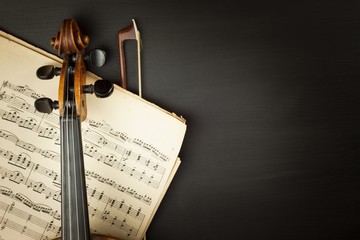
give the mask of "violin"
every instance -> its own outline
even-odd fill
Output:
[[[81,122],[85,120],[87,115],[86,100],[86,94],[94,94],[101,98],[110,96],[114,88],[112,82],[105,80],[97,80],[94,84],[86,85],[86,73],[85,62],[89,61],[97,66],[102,66],[105,62],[105,53],[97,49],[85,55],[85,49],[88,45],[89,41],[89,37],[81,33],[75,19],[65,19],[62,24],[61,28],[56,37],[51,40],[51,44],[58,54],[63,56],[63,63],[61,68],[47,65],[39,68],[36,73],[39,79],[51,79],[56,75],[60,75],[58,94],[58,101],[54,101],[48,98],[40,98],[35,101],[35,107],[39,112],[50,113],[55,109],[59,109],[60,133],[61,173],[61,237],[56,239],[69,240],[114,240],[117,238],[90,233],[88,206],[86,188],[84,162],[81,129]]]

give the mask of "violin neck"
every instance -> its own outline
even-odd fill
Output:
[[[86,189],[85,175],[83,154],[80,117],[74,116],[70,118],[66,117],[60,117],[61,139],[61,210],[61,230],[62,240],[90,240],[90,235],[88,209]]]

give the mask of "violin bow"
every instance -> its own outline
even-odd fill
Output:
[[[124,44],[125,46],[125,41],[130,40],[136,40],[137,42],[137,47],[138,69],[138,78],[139,92],[139,96],[142,97],[141,76],[141,60],[140,56],[141,46],[142,48],[141,42],[140,33],[137,27],[136,23],[134,19],[132,19],[132,24],[125,28],[119,31],[118,35],[119,43],[119,57],[121,72],[120,77],[121,87],[125,89],[127,89],[127,77],[126,70],[125,51]]]

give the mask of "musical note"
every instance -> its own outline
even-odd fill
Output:
[[[140,221],[143,221],[145,215],[142,214],[135,210],[130,206],[126,205],[124,199],[120,202],[106,195],[103,191],[99,191],[88,187],[87,190],[88,196],[94,198],[98,201],[100,201],[106,204],[110,203],[110,207],[114,209],[120,210],[125,213],[131,216]],[[28,207],[42,212],[47,213],[55,217],[55,213],[52,209],[47,206],[35,203],[25,195],[21,193],[17,193],[13,194],[11,190],[5,187],[0,187],[0,192],[3,194],[8,195],[22,203]],[[42,193],[48,189],[44,184],[40,183],[35,184],[36,192]],[[54,198],[61,199],[60,191],[55,192],[52,194]]]
[[[33,203],[28,197],[21,193],[16,193],[15,196],[15,198],[21,202],[25,205],[29,207],[30,208],[32,208],[34,204]]]
[[[93,120],[94,119],[87,119],[86,121],[88,122],[90,127],[96,128],[109,136],[115,137],[116,139],[121,140],[124,142],[128,141],[129,139],[129,138],[126,133],[124,133],[120,131],[114,129],[108,124],[104,121],[101,122]]]
[[[58,208],[61,200],[59,165],[60,160],[59,149],[60,138],[59,133],[59,116],[56,111],[50,114],[37,112],[33,106],[33,100],[45,95],[28,86],[15,84],[10,81],[3,81],[0,90],[0,110],[1,122],[0,137],[3,144],[0,149],[0,158],[4,159],[0,164],[0,176],[2,180],[0,185],[0,212],[8,211],[0,221],[0,228],[4,231],[10,230],[30,239],[52,239],[60,235],[60,225],[61,213]],[[153,207],[157,202],[157,190],[167,171],[168,155],[159,150],[155,145],[133,136],[122,130],[112,126],[103,120],[96,120],[89,117],[82,128],[83,146],[86,163],[93,167],[86,169],[86,178],[91,182],[87,189],[87,194],[89,201],[89,213],[109,227],[113,233],[125,239],[136,239],[139,229],[146,227],[146,220],[151,217]],[[125,178],[131,178],[130,183],[134,182],[150,187],[146,191],[131,184],[126,184]],[[106,175],[96,169],[107,169],[112,173],[116,172],[122,178],[117,178],[116,174]],[[21,192],[9,187],[16,185],[25,190]]]
[[[108,196],[102,191],[98,191],[97,189],[93,189],[89,187],[87,187],[87,192],[88,196],[93,198],[106,204],[111,208],[119,210],[123,212],[140,221],[144,221],[145,215],[140,213],[138,214],[137,215],[137,211],[126,205],[124,200],[120,201],[120,202],[117,200]],[[107,204],[111,203],[110,204],[110,205]]]
[[[19,184],[24,181],[24,177],[22,173],[18,171],[10,171],[9,173],[8,171],[8,176],[9,180],[14,182],[18,184]]]
[[[154,180],[154,176],[150,176],[146,175],[146,171],[144,169],[143,171],[137,170],[133,167],[128,166],[128,164],[122,161],[122,162],[115,158],[115,156],[111,157],[111,155],[103,155],[94,147],[84,143],[84,154],[94,159],[99,162],[103,162],[104,164],[120,171],[130,176],[155,188],[159,187],[159,180]],[[160,174],[159,178],[161,178],[165,171],[163,167],[154,168],[155,163],[149,163],[146,165],[146,160],[140,156],[139,161],[133,160],[136,162],[138,162],[147,167],[152,170]],[[150,178],[152,180],[150,183]]]
[[[43,235],[43,234],[39,232],[34,230],[26,225],[25,226],[21,224],[11,220],[8,218],[6,219],[4,219],[2,225],[1,223],[1,228],[2,230],[6,228],[5,227],[9,228],[21,234],[22,235],[29,237],[32,239],[42,239]]]
[[[9,196],[14,192],[12,190],[4,186],[0,186],[0,193],[7,196]]]
[[[116,156],[111,154],[107,154],[105,157],[104,162],[104,164],[111,166],[112,166],[117,163],[118,160],[117,160]]]
[[[33,207],[33,209],[39,212],[50,213],[52,210],[52,208],[46,205],[42,204],[34,204]]]
[[[25,169],[29,166],[31,162],[31,158],[28,154],[24,153],[20,153],[19,155],[12,154],[13,157],[8,159],[10,160],[7,162],[13,165],[14,165],[23,169]]]
[[[2,92],[1,95],[0,99],[4,102],[8,103],[8,107],[18,110],[18,111],[30,113],[33,117],[29,119],[35,120],[34,116],[35,117],[45,118],[48,121],[55,125],[58,125],[58,115],[54,113],[44,115],[44,114],[37,111],[34,106],[23,99],[22,98],[15,95],[14,94],[10,96],[11,95],[6,94],[6,92]]]
[[[1,223],[1,228],[0,229],[3,230],[4,230],[7,224],[8,219],[6,219],[2,218]]]
[[[123,155],[121,159],[118,159],[115,155],[111,154],[108,154],[104,155],[100,153],[100,149],[93,145],[91,145],[87,143],[85,143],[83,147],[84,149],[84,154],[90,157],[91,157],[97,161],[102,162],[107,165],[116,169],[120,169],[120,171],[122,171],[126,173],[128,173],[128,171],[124,168],[128,165],[123,162],[127,161],[127,160],[135,162],[136,164],[140,164],[157,173],[161,175],[165,174],[165,168],[159,165],[159,163],[155,162],[136,153],[135,153],[131,150],[127,150]],[[132,170],[130,168],[130,174]]]
[[[19,112],[15,111],[6,111],[2,109],[0,109],[0,114],[2,118],[3,119],[16,124],[20,127],[37,132],[39,137],[47,138],[50,139],[55,140],[55,144],[59,144],[59,136],[58,129],[52,129],[47,127],[37,126],[36,124],[29,121],[21,117]]]
[[[47,127],[39,129],[38,134],[39,137],[47,138],[49,139],[53,139],[59,135],[58,130],[58,129],[51,127]]]
[[[18,112],[14,111],[12,112],[8,112],[6,111],[0,110],[1,116],[2,114],[2,119],[15,123],[19,122],[20,116],[18,116]]]
[[[3,197],[1,197],[0,206],[0,211],[4,212],[1,219],[1,231],[6,231],[6,229],[10,229],[13,231],[17,232],[23,236],[28,237],[32,239],[46,239],[46,235],[45,237],[42,232],[35,229],[45,228],[47,225],[47,221],[43,218],[37,216],[29,212],[31,208],[32,209],[40,213],[46,214],[50,217],[57,217],[55,212],[53,211],[51,207],[41,204],[35,203],[23,193],[15,192],[9,188],[5,186],[0,186],[0,192]],[[1,167],[0,172],[11,180],[17,183],[23,183],[23,181],[16,180],[22,175],[15,171],[11,172],[10,170]],[[29,210],[22,209],[18,208],[16,202],[21,203],[29,209]],[[48,237],[56,237],[55,233],[49,232]],[[11,199],[16,200],[9,203],[4,202],[3,200],[7,201]],[[32,228],[27,224],[31,224],[31,226],[36,226],[36,228]],[[54,225],[54,230],[60,227]],[[2,181],[3,185],[7,182]],[[57,221],[61,220],[59,216]]]
[[[50,150],[48,150],[42,149],[30,143],[24,141],[20,139],[14,134],[5,130],[1,129],[0,130],[0,137],[11,142],[15,143],[16,146],[24,149],[32,153],[33,152],[41,154],[44,157],[49,158],[58,162],[59,162],[59,154]]]
[[[61,191],[59,190],[55,192],[52,194],[54,200],[58,202],[61,202]]]
[[[105,210],[103,213],[102,211],[101,218],[104,222],[105,221],[107,220],[110,213],[110,211]]]
[[[95,128],[111,137],[115,137],[117,140],[121,140],[125,142],[131,142],[138,146],[139,146],[153,153],[155,157],[157,157],[161,160],[165,161],[169,161],[169,157],[166,155],[160,152],[156,147],[152,146],[152,144],[147,143],[138,138],[131,138],[125,133],[118,130],[115,130],[108,124],[105,121],[101,122],[90,119],[86,120],[89,124],[89,129],[86,130],[86,133],[90,135],[91,134],[96,134],[101,135],[101,134],[90,128]],[[116,145],[111,148],[116,148]]]
[[[13,84],[8,81],[4,81],[2,85],[3,87],[11,89],[24,95],[32,98],[35,99],[39,98],[44,96],[31,89],[30,88],[29,86],[25,85],[25,86]]]
[[[18,171],[12,171],[3,167],[0,166],[0,172],[1,176],[7,177],[9,180],[18,184],[23,184],[27,186],[28,188],[32,188],[33,191],[38,193],[41,194],[45,194],[46,198],[53,197],[54,197],[54,200],[58,200],[55,197],[55,193],[56,195],[57,191],[47,186],[43,183],[35,181],[28,177],[25,183],[24,179],[25,179],[22,173]],[[31,203],[28,204],[31,205]]]
[[[128,195],[140,201],[142,201],[148,205],[152,204],[151,203],[151,199],[148,199],[148,201],[144,201],[144,195],[143,195],[139,193],[135,190],[129,187],[126,187],[122,185],[117,183],[113,180],[112,180],[108,177],[104,177],[97,173],[96,172],[87,170],[85,173],[86,178],[87,177],[90,177],[99,181],[107,184],[115,189]],[[94,189],[90,195],[90,197],[94,197],[94,194],[97,192]]]
[[[26,169],[29,168],[33,171],[41,174],[45,176],[50,178],[56,186],[60,185],[59,173],[35,163],[31,160],[30,156],[25,153],[20,153],[18,156],[13,153],[0,148],[0,156],[7,159],[9,164],[13,165],[22,169]],[[24,180],[24,178],[20,176],[15,176],[15,175],[9,180],[15,181],[19,183]],[[27,181],[25,184],[28,184],[28,187],[35,187],[32,185],[34,184]]]
[[[109,211],[105,211],[101,212],[94,208],[90,206],[89,209],[89,214],[91,217],[95,217],[121,230],[126,233],[126,235],[130,236],[134,236],[137,234],[138,230],[138,229],[133,227],[133,226],[126,223],[126,219],[119,220],[117,216],[115,216],[111,215]]]
[[[29,198],[23,194],[21,193],[15,193],[10,189],[6,187],[2,186],[0,186],[0,193],[4,195],[10,199],[16,200],[24,204],[25,206],[30,207],[38,212],[44,213],[54,218],[55,219],[60,220],[60,215],[57,210],[54,210],[50,207],[44,204],[40,203],[35,203]],[[7,206],[9,205],[4,202],[0,201],[0,206]]]

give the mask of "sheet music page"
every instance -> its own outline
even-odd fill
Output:
[[[109,98],[100,99],[92,95],[87,95],[88,117],[82,124],[83,147],[85,162],[90,225],[91,231],[124,239],[141,239],[145,232],[179,164],[177,159],[186,129],[185,123],[173,115],[127,91],[117,87]],[[0,128],[0,239],[51,239],[60,236],[60,175],[59,116],[56,110],[49,114],[38,113],[33,106],[35,99],[45,96],[57,100],[59,78],[43,81],[36,78],[36,69],[44,65],[54,65],[61,68],[60,59],[33,47],[4,33],[0,32]],[[95,77],[91,75],[89,82],[93,81]]]

